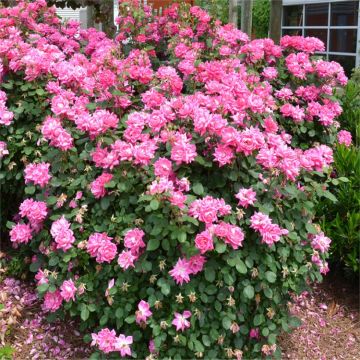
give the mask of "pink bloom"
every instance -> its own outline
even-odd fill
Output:
[[[150,307],[149,303],[143,300],[141,300],[138,305],[138,309],[136,312],[136,321],[139,325],[142,322],[146,323],[148,316],[149,318],[152,314],[151,310],[150,312]]]
[[[145,234],[141,229],[135,228],[130,230],[125,234],[124,241],[124,246],[129,249],[130,249],[133,254],[136,255],[138,254],[141,248],[145,247],[145,242],[144,244],[143,238]]]
[[[191,271],[189,263],[186,259],[183,259],[179,258],[176,264],[172,270],[168,273],[175,279],[176,283],[182,285],[184,282],[187,283],[191,280],[190,279],[189,275],[191,274]]]
[[[106,195],[107,192],[105,188],[105,185],[111,181],[113,177],[113,175],[108,173],[104,173],[98,177],[90,184],[90,188],[92,193],[95,197],[96,198],[100,198]]]
[[[163,177],[167,177],[171,175],[172,171],[172,165],[171,161],[165,158],[159,158],[154,164],[154,172],[156,176]]]
[[[68,302],[72,299],[74,302],[75,300],[75,296],[77,289],[73,281],[71,279],[69,280],[64,281],[60,288],[60,293],[62,298],[67,302]]]
[[[64,216],[53,222],[51,227],[50,232],[55,241],[57,249],[61,249],[65,251],[69,250],[74,242],[75,242],[75,238],[73,232],[70,228],[70,223],[66,220]]]
[[[190,163],[194,160],[197,155],[196,151],[196,147],[193,143],[192,145],[186,134],[177,134],[171,151],[171,160],[175,161],[177,165],[181,164],[182,163],[186,163],[186,164]]]
[[[274,243],[279,241],[281,236],[288,234],[288,230],[280,228],[278,224],[273,224],[269,216],[264,214],[260,212],[256,212],[250,219],[251,224],[250,227],[254,229],[260,233],[262,238],[262,242],[268,244],[266,245],[272,246]]]
[[[17,223],[19,224],[14,225],[10,232],[10,239],[12,242],[19,243],[27,243],[32,239],[31,228],[28,224],[23,224]]]
[[[244,188],[240,189],[238,193],[234,196],[239,200],[239,205],[240,205],[246,208],[250,205],[254,205],[254,203],[256,200],[256,193],[251,187],[247,189]]]
[[[51,177],[49,173],[50,164],[48,163],[39,163],[37,164],[33,163],[26,166],[24,171],[25,175],[25,183],[33,182],[35,185],[39,185],[40,187],[44,187],[49,181]]]
[[[115,279],[110,279],[112,280],[109,280],[108,286],[105,292],[105,296],[109,296],[110,295],[109,290],[113,288],[115,283]]]
[[[221,216],[228,215],[231,211],[231,207],[225,203],[224,199],[216,199],[210,196],[206,196],[205,198],[197,200],[191,203],[189,211],[189,215],[194,217],[207,224],[215,223],[218,219],[218,215],[223,215]]]
[[[183,209],[185,206],[185,201],[187,200],[187,196],[182,193],[183,192],[178,191],[174,191],[170,197],[169,200],[172,205],[177,206],[181,209]]]
[[[120,352],[120,356],[122,357],[129,356],[132,354],[130,346],[133,342],[133,337],[131,336],[126,336],[122,334],[120,334],[115,343],[115,350]]]
[[[204,256],[200,255],[195,255],[189,258],[191,259],[188,260],[188,264],[190,272],[190,274],[194,274],[194,275],[202,271],[203,269],[203,267],[206,261],[206,259]]]
[[[214,159],[218,162],[220,166],[223,166],[227,164],[230,164],[234,158],[235,157],[234,152],[232,148],[226,145],[218,145],[215,149],[214,155]]]
[[[195,242],[195,246],[200,250],[201,254],[204,254],[206,252],[214,249],[214,245],[212,236],[209,230],[206,230],[196,235]]]
[[[314,250],[318,250],[322,253],[323,253],[327,252],[329,248],[331,243],[331,239],[325,236],[323,232],[321,232],[315,236],[311,242],[311,245]]]
[[[337,137],[339,144],[343,144],[347,147],[349,147],[352,143],[352,138],[351,133],[345,130],[341,130],[337,135]]]
[[[59,290],[54,291],[56,292],[47,292],[44,297],[44,301],[43,306],[45,311],[55,312],[55,311],[59,309],[62,303],[63,299],[61,295]]]
[[[35,276],[35,278],[37,281],[37,286],[44,284],[46,284],[48,283],[48,279],[45,273],[40,269],[39,269]]]
[[[118,263],[122,269],[126,270],[127,269],[130,267],[135,267],[134,262],[135,262],[137,258],[130,250],[128,251],[123,250],[119,255],[118,259]]]
[[[9,151],[7,149],[7,145],[4,141],[0,141],[0,159],[1,159],[5,156],[3,155],[8,155],[9,153]]]
[[[250,331],[250,338],[257,339],[259,338],[260,334],[259,330],[257,327],[256,329],[252,328]]]
[[[21,203],[20,208],[20,215],[23,217],[27,217],[31,223],[40,223],[46,218],[47,214],[47,207],[45,202],[39,201],[35,201],[32,199],[26,199]]]
[[[105,353],[109,353],[113,351],[115,351],[115,344],[117,340],[116,336],[116,332],[114,330],[110,330],[106,328],[101,330],[98,334],[93,333],[92,336],[92,341],[91,345],[94,346],[94,345],[98,345],[99,349]]]
[[[112,261],[116,256],[117,252],[117,248],[116,244],[112,243],[112,238],[105,233],[93,233],[89,238],[87,244],[87,251],[92,257],[96,257],[96,261],[99,263],[107,262],[108,263]]]
[[[225,243],[228,243],[233,249],[237,249],[241,246],[245,236],[243,232],[240,227],[223,222],[220,222],[219,224],[215,226],[215,235],[219,237],[224,239]]]
[[[191,317],[191,312],[187,310],[186,310],[182,313],[184,314],[176,313],[175,312],[175,317],[172,322],[172,324],[176,327],[176,331],[180,331],[179,330],[183,331],[188,328],[190,327],[190,323],[187,319]]]

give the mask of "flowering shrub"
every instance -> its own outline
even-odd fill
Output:
[[[81,329],[93,332],[84,337],[94,348],[114,358],[151,356],[182,358],[227,356],[233,358],[281,355],[276,343],[277,334],[298,325],[298,320],[288,315],[289,292],[299,293],[309,280],[319,280],[328,270],[326,259],[330,240],[313,221],[315,204],[320,197],[334,198],[327,189],[333,160],[331,146],[336,140],[338,124],[335,119],[342,111],[333,94],[333,87],[345,84],[347,80],[340,65],[313,57],[314,52],[324,50],[323,42],[314,38],[284,37],[278,46],[269,39],[249,41],[247,35],[229,25],[223,26],[198,7],[181,9],[175,4],[161,16],[153,17],[149,9],[120,3],[119,33],[114,41],[94,29],[83,30],[73,21],[62,24],[43,0],[0,9],[0,48],[2,87],[2,186],[8,194],[14,194],[12,202],[18,212],[8,224],[11,243],[33,252],[30,270],[35,273],[39,291],[50,319],[65,313],[81,317]]]

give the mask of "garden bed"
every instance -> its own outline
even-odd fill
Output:
[[[312,285],[313,292],[304,294],[296,298],[291,307],[292,313],[302,320],[303,324],[291,334],[283,334],[280,339],[280,345],[283,349],[283,358],[292,359],[357,359],[360,352],[359,292],[356,285],[338,276],[330,275],[322,285]],[[89,354],[82,341],[82,336],[76,329],[76,323],[72,321],[59,321],[49,324],[46,320],[46,314],[42,312],[40,302],[36,296],[35,288],[27,283],[8,278],[0,286],[1,301],[8,305],[9,312],[2,311],[2,321],[9,320],[10,315],[16,319],[16,323],[9,328],[9,332],[5,337],[5,343],[14,350],[13,359],[83,359],[88,358]]]

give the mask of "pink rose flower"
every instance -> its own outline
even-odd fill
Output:
[[[64,281],[60,288],[60,293],[63,299],[67,302],[68,302],[71,300],[75,301],[75,296],[77,289],[73,281],[71,279],[69,280]]]
[[[149,303],[143,300],[141,300],[138,305],[138,309],[136,312],[136,322],[139,324],[143,322],[146,323],[147,319],[152,316],[152,312],[150,311],[150,307]]]
[[[55,311],[59,309],[62,303],[63,299],[61,295],[59,290],[54,291],[56,292],[47,292],[44,297],[44,301],[43,306],[45,311],[55,312]]]
[[[182,313],[184,314],[176,313],[175,312],[175,317],[172,322],[172,324],[176,327],[176,331],[183,331],[190,327],[190,323],[187,319],[191,317],[191,312],[187,310],[186,310]]]

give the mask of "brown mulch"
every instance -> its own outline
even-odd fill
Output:
[[[338,276],[329,275],[321,285],[313,285],[313,291],[304,293],[300,296],[294,298],[294,303],[290,306],[291,312],[302,320],[302,325],[290,334],[283,334],[280,338],[279,344],[283,350],[283,358],[297,360],[317,359],[321,360],[360,359],[360,327],[359,304],[359,285],[356,281],[350,282]],[[10,278],[0,280],[0,303],[5,305],[0,311],[0,349],[3,344],[11,345],[14,350],[13,359],[17,360],[56,359],[87,359],[89,354],[89,347],[83,343],[82,336],[77,330],[76,322],[70,321],[62,321],[58,320],[52,323],[46,321],[46,315],[42,310],[33,287],[24,282]]]
[[[282,335],[279,344],[284,350],[283,358],[296,360],[309,359],[331,360],[344,359],[360,359],[360,327],[359,304],[359,283],[355,280],[351,281],[347,280],[340,276],[333,274],[326,277],[323,284],[319,285],[314,285],[312,293],[307,293],[295,298],[295,302],[291,307],[291,312],[302,320],[302,325],[291,333]]]

